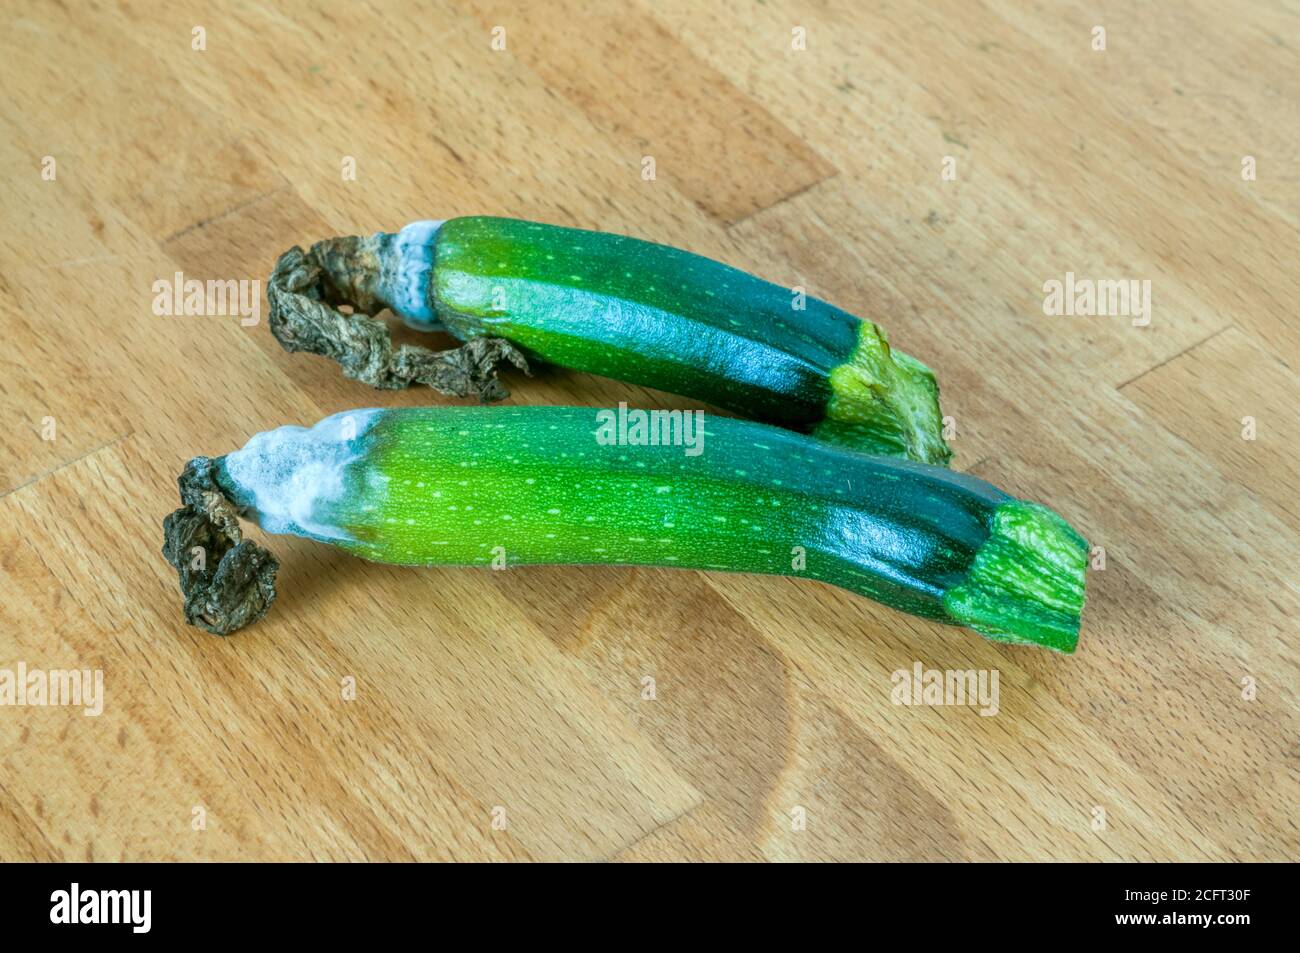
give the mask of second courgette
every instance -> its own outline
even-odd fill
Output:
[[[320,352],[339,360],[348,375],[381,387],[402,387],[416,380],[453,394],[502,397],[490,367],[498,360],[546,362],[693,397],[749,418],[807,433],[861,451],[943,465],[952,457],[944,438],[936,377],[922,362],[889,346],[883,329],[832,305],[690,252],[629,237],[504,218],[475,216],[413,223],[395,233],[332,239],[282,255],[270,285],[271,328],[286,349]],[[388,308],[417,328],[448,331],[467,347],[438,355],[408,345],[393,353],[381,325],[322,306],[346,305],[367,316]]]
[[[627,564],[803,576],[841,587],[916,616],[973,629],[990,638],[1073,652],[1084,598],[1087,545],[1068,523],[1045,506],[1015,499],[986,482],[952,470],[847,451],[791,432],[742,420],[712,417],[686,446],[627,442],[606,411],[561,407],[431,408],[345,411],[308,428],[286,426],[254,436],[244,448],[214,459],[194,458],[180,481],[185,506],[167,519],[167,556],[180,572],[190,620],[222,635],[262,615],[273,597],[274,559],[237,533],[237,516],[254,519],[263,529],[325,541],[370,561],[410,565]],[[202,567],[189,560],[195,545],[210,551]],[[212,539],[234,526],[232,539],[212,551]]]

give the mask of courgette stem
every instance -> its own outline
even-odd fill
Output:
[[[984,481],[939,467],[866,455],[763,424],[709,416],[694,444],[611,439],[604,410],[559,407],[429,408],[345,411],[308,428],[289,426],[257,435],[243,448],[206,463],[212,482],[236,510],[268,531],[318,539],[372,561],[405,565],[515,566],[533,564],[619,564],[804,576],[839,586],[914,615],[972,629],[997,640],[1035,644],[1068,653],[1076,646],[1083,598],[1087,543],[1047,507],[1016,500]]]
[[[629,237],[502,218],[474,216],[412,223],[398,232],[327,240],[283,255],[270,282],[271,328],[287,349],[321,352],[343,362],[346,375],[383,387],[402,387],[414,380],[443,390],[441,381],[401,375],[376,335],[388,340],[384,328],[363,335],[354,325],[387,307],[417,329],[445,330],[462,342],[491,341],[517,365],[540,361],[694,397],[750,418],[803,432],[859,450],[943,465],[950,460],[933,372],[914,357],[892,350],[882,329],[825,302],[686,251]],[[504,393],[493,377],[490,387],[478,380],[457,390],[492,400]],[[321,302],[328,306],[349,305],[357,311],[342,321],[318,310]]]

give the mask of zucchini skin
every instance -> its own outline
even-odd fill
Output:
[[[558,407],[423,408],[345,411],[310,428],[286,427],[255,436],[245,448],[213,461],[215,479],[232,503],[268,531],[317,538],[372,561],[405,565],[619,564],[660,566],[813,577],[926,619],[975,628],[990,637],[1072,651],[1077,638],[1087,544],[1051,510],[1017,501],[988,483],[950,470],[843,450],[795,433],[742,420],[708,417],[696,454],[685,446],[610,444],[607,411]],[[998,527],[1011,519],[1045,539],[1009,538]]]
[[[892,353],[881,328],[809,295],[796,311],[792,291],[700,255],[629,237],[504,218],[475,216],[409,225],[386,247],[400,249],[388,271],[381,297],[411,325],[444,328],[463,342],[478,336],[504,337],[534,359],[693,397],[736,413],[867,451],[945,465],[951,454],[943,440],[937,385],[930,370],[910,356]]]
[[[436,240],[432,288],[434,305],[444,324],[459,338],[483,334],[502,335],[543,359],[575,369],[639,383],[655,380],[660,389],[692,396],[787,427],[810,428],[821,420],[831,395],[827,372],[847,360],[856,342],[858,319],[813,298],[803,313],[791,310],[792,292],[715,261],[680,250],[627,237],[500,218],[470,217],[445,222]],[[508,307],[499,313],[492,305],[497,287]]]

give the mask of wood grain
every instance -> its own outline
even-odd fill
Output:
[[[0,187],[0,668],[102,669],[103,715],[62,707],[0,707],[0,859],[1295,859],[1300,852],[1297,713],[1300,528],[1295,469],[1300,227],[1300,12],[1293,3],[1033,4],[1020,0],[791,4],[495,4],[390,5],[39,5],[6,17]],[[810,581],[636,569],[407,570],[369,565],[304,541],[276,539],[283,595],[269,619],[229,640],[185,628],[158,530],[185,458],[234,449],[256,431],[353,407],[442,401],[425,391],[376,394],[231,317],[155,316],[152,282],[172,277],[264,280],[279,251],[320,238],[469,213],[503,214],[635,234],[720,258],[882,322],[896,344],[935,367],[957,428],[955,465],[1060,510],[1105,551],[1105,568],[1091,573],[1082,647],[1073,658],[1002,646],[914,619]],[[920,661],[929,668],[998,671],[999,711],[893,705],[891,673]],[[1045,315],[1043,283],[1065,275],[1152,282],[1151,325],[1121,317]],[[699,406],[675,397],[588,376],[551,370],[511,381],[512,402]]]

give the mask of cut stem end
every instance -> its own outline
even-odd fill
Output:
[[[869,322],[862,322],[858,342],[848,360],[830,372],[831,396],[824,419],[812,433],[819,439],[863,452],[904,458],[941,466],[947,465],[952,455],[943,437],[943,423],[938,397],[938,386],[931,369],[908,354],[891,349],[882,330]]]
[[[1034,644],[1065,653],[1072,653],[1077,645],[1084,599],[1088,549],[1086,541],[1060,516],[1041,504],[1012,500],[997,507],[990,536],[978,552],[966,580],[944,596],[944,605],[952,619],[994,640],[1020,644]]]

